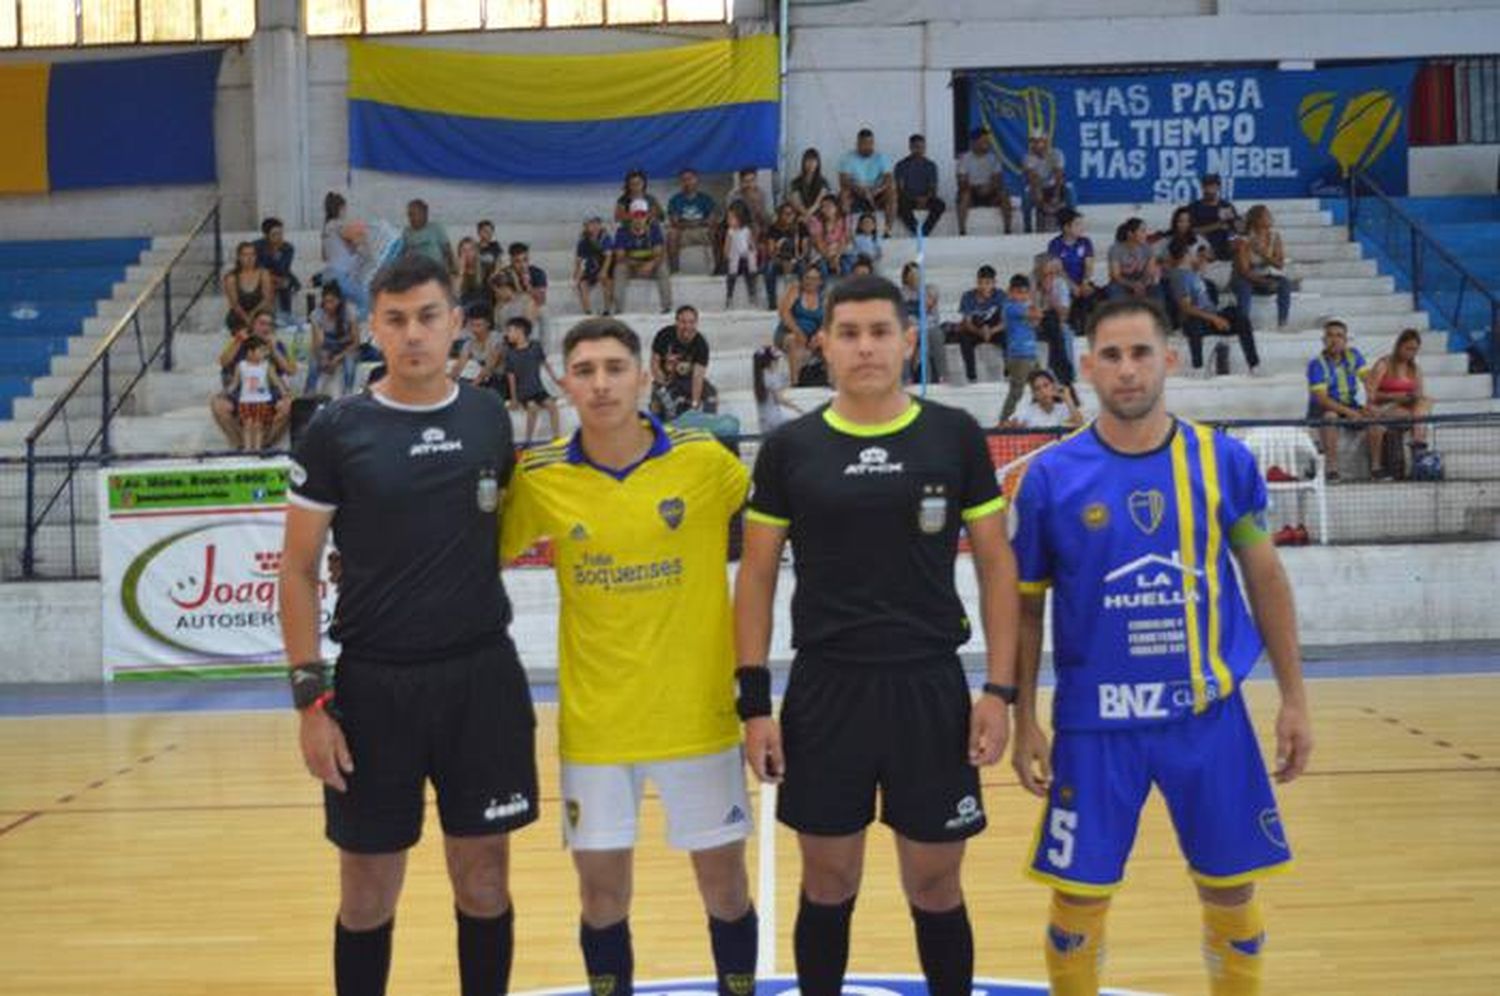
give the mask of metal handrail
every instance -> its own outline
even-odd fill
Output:
[[[1460,302],[1463,290],[1470,289],[1489,303],[1491,317],[1488,359],[1493,380],[1493,393],[1500,398],[1500,294],[1490,288],[1425,229],[1423,225],[1409,214],[1364,170],[1356,170],[1349,176],[1347,202],[1347,229],[1351,240],[1357,239],[1358,209],[1361,187],[1367,189],[1390,213],[1404,224],[1409,233],[1410,257],[1408,268],[1412,286],[1413,309],[1422,310],[1422,253],[1432,253],[1461,277]],[[1455,306],[1452,318],[1455,327],[1460,324],[1461,307]],[[1444,309],[1433,299],[1434,306],[1441,314]]]
[[[215,274],[222,268],[222,245],[218,221],[221,201],[216,198],[212,206],[189,232],[182,246],[160,273],[151,279],[95,349],[90,361],[48,408],[25,438],[27,445],[32,444],[52,422],[60,411],[74,396],[102,362],[106,362],[106,354],[131,325],[139,319],[140,311],[158,289],[170,280],[171,272],[181,260],[209,222],[215,222]]]

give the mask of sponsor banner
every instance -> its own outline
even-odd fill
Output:
[[[845,979],[843,990],[844,996],[927,996],[928,988],[924,978],[918,975],[851,973]],[[638,981],[634,985],[636,996],[717,996],[720,990],[714,978]],[[974,978],[972,996],[1043,996],[1050,991],[1045,983],[1008,979]],[[756,979],[755,996],[797,996],[798,990],[795,976],[762,974]],[[588,985],[520,992],[517,996],[592,996]],[[1103,996],[1151,996],[1153,994],[1110,988],[1101,991]]]
[[[284,459],[160,464],[108,468],[100,473],[100,544],[103,605],[103,665],[105,678],[235,676],[278,669],[286,663],[279,626],[279,572],[285,511],[288,463]],[[335,601],[323,564],[321,626],[325,636],[324,656],[333,657],[337,648],[325,637]]]
[[[1369,66],[1309,70],[1209,69],[1114,75],[1024,75],[990,71],[975,75],[969,127],[984,127],[995,136],[1002,161],[1013,176],[1011,190],[1021,190],[1020,172],[1030,133],[1043,132],[1065,158],[1065,171],[1081,203],[1185,203],[1199,196],[1198,178],[1205,173],[1221,173],[1225,198],[1236,200],[1342,195],[1342,183],[1354,167],[1368,171],[1391,195],[1407,192],[1407,114],[1417,63],[1402,61]]]

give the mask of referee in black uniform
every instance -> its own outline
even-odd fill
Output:
[[[971,996],[974,945],[959,880],[964,841],[986,826],[977,768],[998,761],[1008,738],[1008,703],[1012,701],[1019,602],[1015,561],[1006,538],[1002,499],[981,428],[967,413],[910,397],[902,389],[902,369],[916,347],[900,291],[881,277],[854,277],[837,284],[826,303],[823,352],[838,390],[832,403],[778,429],[764,442],[757,459],[735,596],[740,714],[745,719],[747,759],[762,780],[782,780],[777,817],[800,834],[802,896],[793,936],[798,980],[803,996],[834,996],[840,992],[848,958],[850,918],[860,884],[866,828],[877,815],[893,830],[923,971],[934,996]],[[797,581],[791,605],[795,658],[778,728],[771,716],[767,658],[782,544],[791,539]],[[988,683],[974,704],[955,649],[970,637],[970,624],[954,585],[954,566],[961,525],[971,539],[988,649]]]
[[[512,950],[512,915],[508,884],[508,833],[538,818],[533,709],[524,673],[507,634],[511,610],[499,576],[496,509],[515,462],[509,418],[495,393],[455,383],[445,375],[449,351],[462,320],[445,269],[424,257],[406,254],[378,273],[371,287],[373,331],[389,370],[377,387],[333,402],[313,419],[294,455],[281,574],[281,615],[304,762],[325,787],[326,836],[340,849],[341,899],[335,931],[335,977],[338,996],[383,995],[390,963],[392,926],[409,849],[421,836],[426,779],[435,787],[457,918],[459,965],[463,996],[490,996],[507,990]],[[340,590],[331,631],[342,650],[335,673],[320,659],[318,567],[330,528],[342,560]]]

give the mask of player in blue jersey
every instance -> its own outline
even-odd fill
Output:
[[[1304,771],[1312,744],[1290,586],[1264,525],[1267,491],[1248,449],[1229,437],[1167,413],[1164,382],[1177,363],[1160,310],[1147,302],[1123,301],[1100,306],[1089,321],[1083,369],[1099,396],[1098,420],[1035,457],[1018,487],[1016,548],[1023,594],[1014,765],[1024,787],[1048,799],[1031,857],[1030,875],[1055,889],[1044,948],[1054,995],[1097,994],[1109,897],[1121,882],[1142,806],[1153,783],[1164,797],[1203,905],[1205,957],[1214,996],[1259,993],[1264,929],[1252,881],[1289,865],[1291,858],[1275,799],[1239,687],[1263,650],[1268,652],[1282,698],[1276,723],[1277,781],[1287,783]],[[1045,592],[1053,589],[1053,646],[1057,678],[1051,751],[1036,715],[1036,696]]]

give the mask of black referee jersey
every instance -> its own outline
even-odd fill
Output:
[[[314,417],[293,455],[289,499],[294,504],[333,512],[332,535],[342,559],[342,577],[331,634],[354,659],[405,663],[436,659],[473,648],[504,634],[512,613],[499,574],[496,510],[515,463],[510,420],[496,394],[460,383],[445,402],[430,407],[403,406],[367,391],[332,402]]]
[[[755,467],[748,519],[786,527],[793,549],[796,584],[792,600],[792,641],[799,653],[813,659],[892,662],[948,655],[970,638],[970,625],[953,580],[960,524],[1001,510],[1004,506],[982,428],[963,410],[914,399],[905,414],[882,426],[862,426],[840,418],[827,405],[774,431],[762,445]]]

